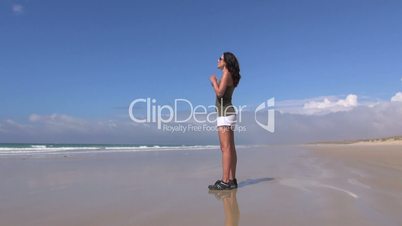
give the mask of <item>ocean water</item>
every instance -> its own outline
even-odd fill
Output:
[[[143,145],[115,144],[34,144],[2,143],[0,146],[0,156],[15,155],[24,155],[47,154],[58,154],[81,153],[88,153],[111,152],[124,152],[155,151],[178,150],[190,150],[211,149],[215,149],[220,147],[217,145]]]

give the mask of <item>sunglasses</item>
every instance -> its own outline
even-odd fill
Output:
[[[224,59],[221,57],[217,60],[220,61]]]

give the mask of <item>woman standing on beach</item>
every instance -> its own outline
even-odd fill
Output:
[[[232,104],[232,95],[240,80],[240,70],[238,61],[234,54],[230,52],[225,52],[218,60],[218,68],[223,72],[220,80],[218,83],[216,75],[212,75],[210,78],[216,97],[217,121],[217,126],[222,156],[222,168],[223,172],[222,179],[215,182],[215,184],[207,186],[211,190],[228,190],[237,188],[236,171],[237,157],[234,140],[234,131],[236,120],[236,111]]]

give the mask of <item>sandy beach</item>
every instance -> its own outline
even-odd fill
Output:
[[[402,147],[397,145],[354,146],[348,145],[308,145],[304,146],[281,146],[247,147],[238,148],[238,176],[239,186],[237,190],[221,192],[208,192],[207,185],[220,178],[220,150],[193,150],[117,153],[94,153],[59,155],[0,156],[0,225],[184,225],[362,225],[402,225],[402,218],[400,214],[402,207]]]

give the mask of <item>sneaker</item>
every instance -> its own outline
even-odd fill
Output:
[[[226,183],[220,180],[218,180],[215,184],[211,186],[212,185],[208,186],[210,190],[230,190],[232,189],[230,183]]]
[[[236,178],[232,179],[234,180],[229,180],[229,184],[232,190],[233,189],[237,189],[238,188],[238,184]]]
[[[208,185],[208,187],[210,190],[215,187],[215,186],[221,182],[221,180],[217,180],[213,185]]]

